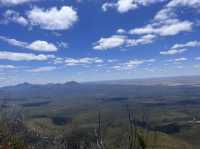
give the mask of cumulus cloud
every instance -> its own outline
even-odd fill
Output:
[[[125,36],[117,35],[113,35],[113,36],[106,38],[102,38],[98,41],[97,42],[93,48],[96,50],[105,50],[118,47],[122,46],[125,42],[126,41],[126,37]]]
[[[35,41],[28,45],[27,48],[37,51],[40,51],[53,52],[58,50],[56,46],[54,44],[46,42],[47,41],[36,40],[38,41]]]
[[[53,58],[53,55],[45,55],[41,54],[37,55],[32,53],[24,53],[12,52],[4,51],[0,51],[0,60],[4,60],[17,61],[45,61],[49,59],[49,58]]]
[[[147,44],[152,43],[155,38],[156,38],[156,36],[151,34],[146,34],[148,35],[141,36],[140,38],[136,39],[127,39],[127,40],[126,43],[127,41],[127,46],[134,46]]]
[[[110,37],[105,38],[101,38],[100,40],[96,42],[94,47],[93,48],[93,49],[98,50],[105,50],[115,48],[126,47],[142,45],[150,43],[152,43],[155,37],[155,35],[148,34],[148,35],[141,36],[140,38],[128,38],[127,36],[119,35],[114,35]]]
[[[11,9],[8,10],[4,13],[2,18],[4,19],[1,19],[1,23],[6,24],[10,22],[13,22],[19,24],[23,26],[27,26],[29,22],[28,21],[25,17],[21,16],[20,13],[13,10],[9,10]]]
[[[18,5],[30,2],[35,1],[37,0],[0,0],[0,4],[10,6],[14,5]]]
[[[66,30],[73,26],[76,21],[77,23],[78,19],[78,15],[74,8],[70,6],[62,6],[61,8],[53,7],[49,9],[47,9],[35,7],[28,11],[26,13],[24,16],[19,13],[19,12],[12,10],[7,10],[2,16],[2,20],[1,18],[0,23],[6,24],[10,22],[12,22],[25,26],[38,26],[42,29],[51,30]]]
[[[22,42],[24,41],[19,41],[15,39],[4,37],[5,36],[0,36],[0,40],[2,40],[6,42],[11,45],[19,47],[24,48],[30,49],[35,51],[50,52],[54,52],[58,50],[58,48],[53,43],[49,43],[46,41],[37,40],[32,42],[33,43]]]
[[[104,12],[108,10],[109,8],[113,8],[117,6],[116,3],[111,3],[107,2],[102,5],[102,9]]]
[[[130,33],[133,34],[141,35],[144,34],[156,34],[162,36],[170,36],[178,34],[182,32],[187,32],[192,30],[193,23],[189,21],[184,21],[174,20],[170,22],[165,22],[165,24],[150,24],[146,26],[141,28],[137,28],[130,30]]]
[[[118,34],[125,34],[126,32],[127,31],[121,28],[116,31]]]
[[[78,16],[77,13],[72,7],[68,6],[64,6],[60,8],[61,9],[54,7],[46,10],[41,8],[35,7],[27,13],[27,16],[32,25],[40,26],[42,29],[51,30],[64,30],[68,29],[78,20]]]
[[[119,0],[116,2],[107,2],[102,5],[102,10],[105,11],[106,11],[111,8],[116,8],[118,12],[123,13],[128,12],[128,11],[136,9],[141,6],[146,6],[151,4],[166,1],[164,0]]]
[[[152,21],[152,23],[145,25],[145,26],[132,29],[127,32],[123,29],[121,28],[117,30],[117,33],[120,34],[128,33],[131,35],[136,35],[140,37],[131,39],[130,36],[118,35],[114,35],[110,37],[105,38],[101,38],[100,40],[96,42],[95,46],[93,48],[97,50],[105,50],[113,48],[119,48],[125,46],[125,47],[132,46],[144,45],[145,44],[152,43],[157,37],[164,36],[173,36],[184,32],[188,32],[192,31],[194,24],[193,22],[186,20],[181,20],[179,19],[177,14],[176,7],[182,7],[180,6],[196,8],[200,5],[198,0],[184,1],[186,0],[172,0],[165,5],[164,8],[159,11],[154,17]],[[124,0],[119,0],[115,3],[105,3],[104,7],[102,8],[106,11],[108,7],[117,7],[118,9],[119,4],[124,3],[124,6],[132,4],[136,4],[137,6],[142,5],[146,5],[162,1],[151,0],[153,1],[141,0]],[[161,54],[167,55],[174,54],[182,53],[186,51],[184,47],[179,47],[179,49],[175,48],[169,49],[171,50],[161,52]],[[192,44],[198,44],[196,43],[189,43]],[[127,11],[129,10],[128,8]]]
[[[86,57],[84,58],[77,59],[71,58],[69,58],[65,59],[64,63],[69,66],[83,65],[88,64],[94,64],[103,63],[103,60],[97,57],[92,58],[90,57]]]
[[[33,69],[27,71],[37,73],[40,72],[47,72],[52,71],[56,69],[56,67],[52,66],[47,66],[43,67],[40,67]]]
[[[177,17],[176,8],[179,7],[183,7],[198,8],[200,7],[200,1],[198,0],[171,0],[166,6],[157,13],[154,19],[157,20],[163,20],[175,18]]]
[[[198,0],[189,0],[191,1],[185,0],[171,0],[159,11],[157,13],[154,17],[150,24],[148,24],[142,27],[135,28],[130,30],[130,34],[140,35],[149,34],[154,34],[157,36],[173,36],[179,34],[183,32],[187,32],[191,31],[194,25],[194,23],[190,21],[186,20],[183,20],[179,19],[178,14],[177,8],[182,7],[194,8],[199,8],[200,6],[200,1]]]

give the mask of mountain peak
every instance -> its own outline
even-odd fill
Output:
[[[70,82],[66,82],[65,85],[80,85],[80,83],[75,81],[68,81]]]
[[[27,82],[25,82],[17,85],[18,86],[30,86],[33,85]]]

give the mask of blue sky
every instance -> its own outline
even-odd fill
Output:
[[[200,10],[200,0],[76,0],[72,1],[68,0],[0,0],[0,78],[1,86],[27,82],[33,83],[64,82],[71,80],[82,81],[88,81],[143,78],[158,77],[185,75],[198,75],[200,72]]]

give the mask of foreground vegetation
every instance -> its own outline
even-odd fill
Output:
[[[42,133],[42,132],[32,128],[33,129],[28,128],[24,122],[23,115],[22,113],[16,111],[13,113],[9,113],[6,108],[1,109],[0,132],[0,148],[5,149],[69,149],[189,149],[192,147],[190,145],[179,140],[169,136],[156,130],[147,122],[147,118],[143,116],[143,120],[141,124],[137,124],[137,120],[127,106],[127,125],[121,126],[117,126],[115,125],[107,126],[102,123],[101,113],[98,112],[95,126],[86,127],[74,126],[63,133],[61,133],[58,135],[53,135]]]

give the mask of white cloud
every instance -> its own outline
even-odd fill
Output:
[[[112,66],[112,69],[117,70],[122,70],[122,66],[118,65],[114,65],[116,66]]]
[[[157,33],[158,31],[158,35],[159,34],[162,36],[170,36],[178,34],[182,32],[187,32],[192,30],[193,23],[188,21],[178,21],[171,24],[165,25],[160,28],[159,27]]]
[[[109,3],[107,2],[102,5],[102,9],[104,12],[108,10],[110,8],[116,7],[116,3]]]
[[[88,64],[96,64],[105,62],[101,59],[97,57],[92,58],[88,57],[84,57],[86,58],[75,59],[73,58],[69,58],[65,59],[65,64],[69,66],[83,65]]]
[[[118,35],[114,35],[110,37],[106,38],[102,38],[98,41],[96,42],[94,47],[93,48],[93,49],[98,50],[105,50],[114,48],[127,47],[133,46],[144,45],[150,43],[152,43],[156,36],[151,34],[146,35],[142,36],[139,38],[135,38],[137,39],[131,38],[126,37],[128,36]]]
[[[37,25],[41,27],[42,29],[51,30],[64,30],[68,29],[78,20],[78,16],[76,11],[71,7],[67,6],[64,6],[59,9],[55,7],[45,10],[41,8],[38,8],[36,7],[31,10],[27,13],[27,16],[32,25]]]
[[[184,44],[176,44],[171,48],[175,48],[173,49],[178,48],[187,48],[200,47],[200,41],[191,41],[189,42],[188,42]]]
[[[172,10],[170,9],[172,8],[166,8],[162,9],[159,11],[157,13],[154,17],[154,20],[157,21],[165,21],[169,19],[169,18],[172,19],[170,18],[175,18],[176,16],[175,12]]]
[[[177,62],[187,61],[189,59],[182,57],[184,58],[178,58],[173,61]]]
[[[19,41],[15,39],[11,38],[3,37],[5,36],[0,36],[0,40],[1,40],[8,43],[9,44],[14,46],[23,47],[27,46],[27,43],[25,42]]]
[[[42,54],[36,55],[32,53],[22,53],[12,52],[4,51],[0,51],[0,59],[3,60],[19,61],[45,61],[49,59],[49,58],[53,58],[53,55],[44,55]]]
[[[46,42],[46,41],[37,40],[37,41],[32,42],[31,44],[27,46],[27,48],[37,51],[42,51],[45,52],[43,51],[50,52],[54,52],[58,50],[56,46],[54,44]]]
[[[29,70],[27,71],[36,73],[41,72],[47,72],[52,71],[56,69],[56,67],[52,66],[44,66],[46,67],[41,67]]]
[[[107,11],[110,8],[116,8],[118,12],[123,13],[128,12],[128,11],[136,9],[141,6],[146,6],[151,4],[161,2],[166,0],[119,0],[116,2],[107,2],[102,5],[102,9],[103,11]]]
[[[129,61],[124,63],[120,63],[112,67],[112,68],[116,70],[121,70],[119,71],[124,70],[132,70],[143,64],[148,63],[152,63],[156,61],[156,59],[152,59],[140,60],[134,59],[136,60],[129,60]]]
[[[11,65],[0,65],[0,69],[15,69],[16,67],[17,66]]]
[[[140,38],[136,39],[127,39],[126,43],[127,41],[127,46],[133,46],[142,45],[150,43],[154,42],[153,41],[156,37],[157,36],[150,34],[146,34],[148,35],[141,36]]]
[[[188,21],[184,21],[174,20],[171,22],[164,22],[167,24],[160,25],[160,24],[158,25],[150,24],[144,27],[140,28],[138,28],[130,30],[130,33],[133,34],[141,35],[144,34],[156,34],[162,36],[170,36],[178,34],[182,32],[187,32],[192,30],[192,27],[193,23]]]
[[[36,0],[0,0],[0,4],[5,5],[11,6],[12,5],[17,5],[26,3],[31,2]]]
[[[188,59],[184,57],[179,58],[172,60],[175,62],[181,62],[189,60]]]
[[[180,54],[188,50],[186,49],[172,49],[165,51],[161,51],[160,54],[163,55],[171,55]]]
[[[188,48],[200,47],[200,42],[198,41],[192,41],[182,44],[176,44],[172,46],[169,50],[165,51],[161,51],[160,54],[163,55],[171,55],[180,54],[188,50]]]
[[[19,24],[25,26],[31,25],[34,26],[38,26],[43,29],[50,30],[66,30],[73,26],[75,22],[79,21],[78,20],[78,16],[76,11],[70,6],[64,6],[60,8],[60,9],[56,7],[53,7],[49,9],[46,9],[35,7],[34,8],[27,12],[25,16],[20,15],[20,13],[13,10],[8,10],[4,13],[2,18],[0,21],[0,23],[6,24],[10,22],[18,23]]]
[[[57,42],[58,46],[61,48],[68,48],[68,43],[64,42]]]
[[[175,8],[182,7],[195,8],[199,8],[200,6],[200,1],[198,0],[171,0],[164,6],[165,7],[156,13],[158,14],[155,15],[153,20],[151,22],[153,23],[146,25],[147,26],[137,28],[130,30],[130,34],[142,35],[147,34],[154,34],[158,36],[171,36],[176,35],[183,32],[187,32],[191,31],[194,25],[194,23],[190,21],[186,20],[180,20],[178,17],[180,11],[176,11],[178,10]]]
[[[33,43],[22,42],[24,41],[19,41],[15,39],[9,38],[2,36],[0,36],[0,40],[2,40],[6,42],[11,45],[19,47],[24,48],[30,49],[35,51],[50,52],[54,52],[58,50],[58,49],[53,43],[49,43],[46,41],[37,40],[32,42]]]
[[[58,57],[56,57],[53,62],[55,64],[63,64],[64,62],[64,58]]]
[[[177,18],[177,14],[176,9],[178,7],[184,7],[195,8],[199,8],[200,6],[200,1],[198,0],[171,0],[166,6],[157,13],[154,19],[157,20],[162,20],[162,21],[166,20],[173,19]]]
[[[23,26],[27,26],[29,22],[28,21],[27,19],[19,14],[20,13],[13,10],[7,10],[3,15],[3,20],[1,20],[2,23],[7,24],[9,22],[13,22],[19,24]]]
[[[117,7],[117,10],[121,13],[128,12],[126,11],[132,10],[137,8],[137,4],[133,3],[135,1],[133,0],[118,0],[117,5],[116,3]]]
[[[106,38],[102,38],[98,41],[97,42],[93,48],[96,50],[105,50],[118,47],[122,46],[125,42],[126,40],[126,36],[117,35],[113,35],[113,36]]]
[[[119,61],[116,59],[108,59],[107,62],[109,63],[113,63]]]
[[[195,60],[200,60],[200,57],[196,57]]]
[[[144,61],[142,60],[131,60],[126,64],[131,65],[139,65],[144,63]]]
[[[178,58],[166,60],[168,62],[172,63],[176,65],[178,64],[178,65],[183,63],[184,62],[188,60],[188,58],[184,57],[180,57],[182,58]],[[167,63],[164,65],[169,65]]]
[[[127,31],[121,28],[117,30],[117,33],[120,34],[125,34],[126,32]]]
[[[144,63],[144,61],[142,60],[132,60],[128,61],[129,62],[119,64],[112,67],[113,69],[121,71],[122,70],[132,70],[136,68],[138,66]]]
[[[174,0],[170,1],[167,5],[167,7],[172,7],[183,6],[187,6],[194,7],[195,8],[200,7],[200,1],[198,0]]]

